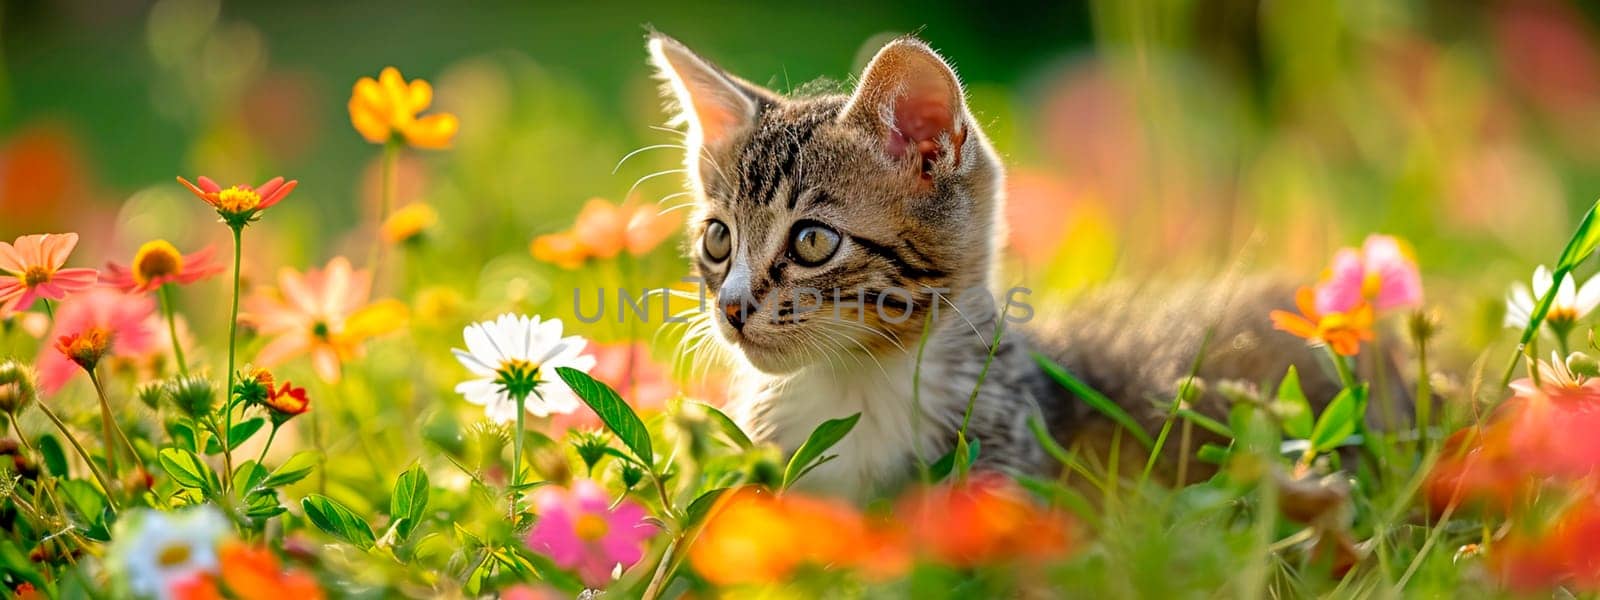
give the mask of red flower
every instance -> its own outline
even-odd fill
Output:
[[[191,254],[183,255],[171,244],[164,240],[153,240],[142,245],[136,253],[131,263],[127,266],[109,262],[101,276],[102,282],[129,292],[147,292],[155,290],[168,283],[187,284],[219,274],[225,270],[225,266],[214,260],[214,252],[210,246]]]
[[[1595,495],[1600,492],[1591,485],[1578,489],[1575,503],[1559,512],[1544,528],[1515,528],[1501,541],[1490,546],[1489,562],[1494,571],[1507,586],[1520,592],[1540,591],[1561,584],[1570,584],[1583,591],[1600,590],[1600,501]]]
[[[106,287],[98,287],[75,296],[58,310],[50,339],[81,337],[91,329],[100,329],[107,333],[110,346],[109,352],[116,357],[142,357],[159,348],[159,323],[151,318],[155,313],[154,301],[148,296],[126,294]],[[56,391],[79,370],[75,359],[58,345],[54,351],[41,352],[38,359],[39,387],[48,393]]]
[[[305,388],[295,387],[286,380],[279,388],[270,391],[261,403],[273,412],[274,419],[281,419],[285,420],[309,411],[309,400]],[[269,390],[271,383],[268,379]]]
[[[1550,484],[1568,484],[1589,478],[1600,469],[1600,437],[1592,433],[1600,429],[1600,391],[1587,387],[1565,388],[1547,386],[1543,389],[1520,394],[1503,403],[1485,424],[1456,432],[1446,441],[1439,460],[1425,482],[1429,498],[1440,509],[1454,503],[1477,501],[1508,511],[1527,496],[1525,492]]]
[[[1026,493],[1002,476],[974,478],[966,483],[924,488],[909,493],[896,504],[895,516],[909,527],[912,547],[920,549],[936,561],[960,567],[967,567],[1019,559],[1038,560],[1064,555],[1071,549],[1071,524],[1063,514],[1044,509],[1027,498]]]

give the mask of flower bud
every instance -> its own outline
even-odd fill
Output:
[[[29,405],[35,398],[37,394],[33,373],[30,367],[14,360],[7,360],[0,363],[0,411],[9,414],[16,414]]]
[[[254,369],[240,372],[232,390],[232,394],[238,404],[246,406],[257,405],[268,399],[273,391],[274,380],[271,373],[263,369]]]
[[[587,469],[591,472],[597,463],[605,456],[608,446],[607,436],[603,431],[593,431],[577,432],[570,436],[569,441],[575,448],[580,458],[584,463]]]
[[[215,391],[210,380],[201,376],[192,375],[178,377],[168,382],[166,389],[169,400],[182,412],[194,419],[201,419],[209,417],[215,407]]]
[[[619,463],[621,479],[627,489],[631,489],[638,485],[642,480],[644,476],[644,471],[632,463],[624,462]]]
[[[158,408],[160,401],[165,394],[166,387],[164,383],[160,382],[149,382],[140,386],[137,391],[137,397],[145,405],[153,410]]]
[[[1566,365],[1569,371],[1574,375],[1587,378],[1600,377],[1600,361],[1582,352],[1574,352],[1566,358]]]

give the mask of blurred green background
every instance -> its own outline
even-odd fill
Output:
[[[631,150],[672,141],[645,58],[643,36],[652,27],[677,37],[732,72],[782,91],[841,89],[889,36],[915,31],[951,59],[967,84],[970,102],[1010,168],[1011,273],[1037,289],[1065,292],[1116,277],[1162,278],[1219,272],[1236,264],[1312,278],[1336,246],[1357,244],[1369,232],[1397,233],[1415,245],[1433,304],[1465,316],[1452,333],[1482,343],[1499,334],[1497,312],[1506,284],[1556,256],[1576,216],[1600,194],[1600,60],[1595,7],[1551,2],[1088,2],[617,3],[239,2],[164,0],[157,2],[5,2],[0,13],[0,238],[53,229],[84,232],[84,257],[122,257],[149,237],[168,237],[183,246],[222,242],[224,233],[171,179],[204,173],[224,182],[258,181],[281,173],[302,186],[261,228],[265,239],[247,259],[253,271],[321,263],[334,253],[363,257],[376,211],[376,150],[352,131],[344,108],[353,81],[390,65],[435,84],[435,109],[459,114],[463,129],[451,151],[408,153],[401,165],[400,202],[428,201],[440,210],[441,224],[407,271],[424,283],[452,284],[483,309],[513,304],[565,313],[567,300],[525,250],[533,235],[564,229],[587,197],[621,198],[640,178],[681,164],[672,148],[645,151],[617,167]],[[669,251],[647,263],[648,285],[673,281],[687,269]],[[681,190],[682,178],[668,172],[638,184],[639,198],[654,201]]]

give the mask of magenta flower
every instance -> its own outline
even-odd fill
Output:
[[[539,518],[526,540],[530,549],[548,556],[558,567],[575,571],[587,586],[598,588],[611,581],[613,571],[619,564],[624,570],[642,558],[645,544],[656,532],[656,527],[645,521],[646,513],[640,505],[630,500],[623,500],[614,509],[605,491],[592,480],[577,480],[570,489],[554,487],[541,488],[534,494],[533,503]]]
[[[1378,311],[1420,306],[1424,300],[1420,272],[1409,251],[1393,236],[1373,234],[1367,237],[1361,249],[1343,248],[1336,253],[1331,267],[1316,288],[1316,309],[1323,313],[1341,313],[1349,311],[1363,302],[1369,303]]]

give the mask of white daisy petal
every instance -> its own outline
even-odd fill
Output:
[[[1600,276],[1589,278],[1577,291],[1575,306],[1579,318],[1583,318],[1600,306]]]
[[[1573,309],[1576,305],[1576,287],[1574,283],[1573,278],[1570,273],[1563,276],[1558,285],[1556,299],[1553,306],[1566,309]]]
[[[1543,265],[1539,265],[1535,270],[1532,281],[1533,284],[1532,291],[1535,296],[1542,297],[1550,288],[1553,282],[1553,278],[1551,272]]]
[[[467,326],[462,333],[469,352],[479,358],[481,362],[493,366],[497,365],[504,360],[504,356],[495,344],[485,323],[475,323]]]
[[[477,356],[467,351],[456,349],[452,349],[453,354],[461,364],[477,375],[492,376],[495,374],[494,367],[486,363]]]

